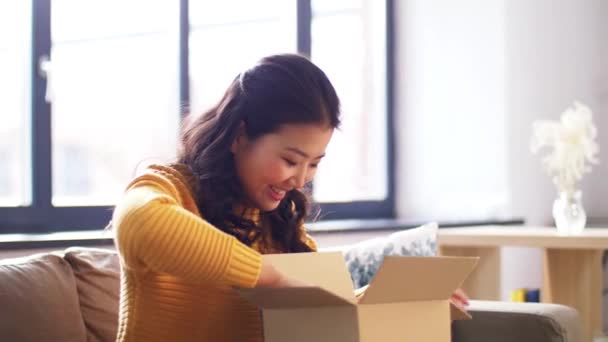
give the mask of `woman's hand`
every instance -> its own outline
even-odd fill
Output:
[[[262,269],[257,283],[254,287],[300,287],[311,286],[296,279],[290,278],[286,276],[282,273],[277,270],[267,259],[262,259]]]
[[[468,296],[460,289],[456,289],[458,290],[455,290],[450,299],[450,301],[458,307],[465,311],[466,311],[466,306],[468,306],[469,302]]]

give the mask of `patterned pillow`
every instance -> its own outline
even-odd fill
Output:
[[[385,256],[389,255],[412,256],[435,256],[437,253],[437,231],[438,227],[436,223],[432,222],[416,228],[403,230],[392,234],[387,237],[370,239],[351,245],[343,250],[346,263],[352,279],[354,288],[359,288],[366,285],[371,281],[378,270]]]

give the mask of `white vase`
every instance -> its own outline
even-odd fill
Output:
[[[573,192],[560,192],[558,198],[554,201],[552,210],[553,216],[557,230],[559,235],[574,235],[582,233],[586,224],[586,214],[582,204],[581,196],[582,197],[580,190]]]

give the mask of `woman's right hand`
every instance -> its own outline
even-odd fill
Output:
[[[300,287],[311,286],[296,279],[290,278],[280,272],[273,266],[271,262],[266,259],[263,259],[261,272],[255,287]]]

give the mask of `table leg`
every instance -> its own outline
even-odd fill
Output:
[[[471,299],[482,300],[500,300],[500,247],[462,247],[440,246],[440,254],[444,256],[476,256],[480,257],[479,263],[463,284],[462,288]]]
[[[543,302],[557,303],[573,307],[578,310],[582,322],[584,341],[592,341],[594,335],[601,335],[602,325],[602,314],[601,310],[602,298],[602,250],[554,249],[545,249],[544,256],[544,280],[541,294]]]

